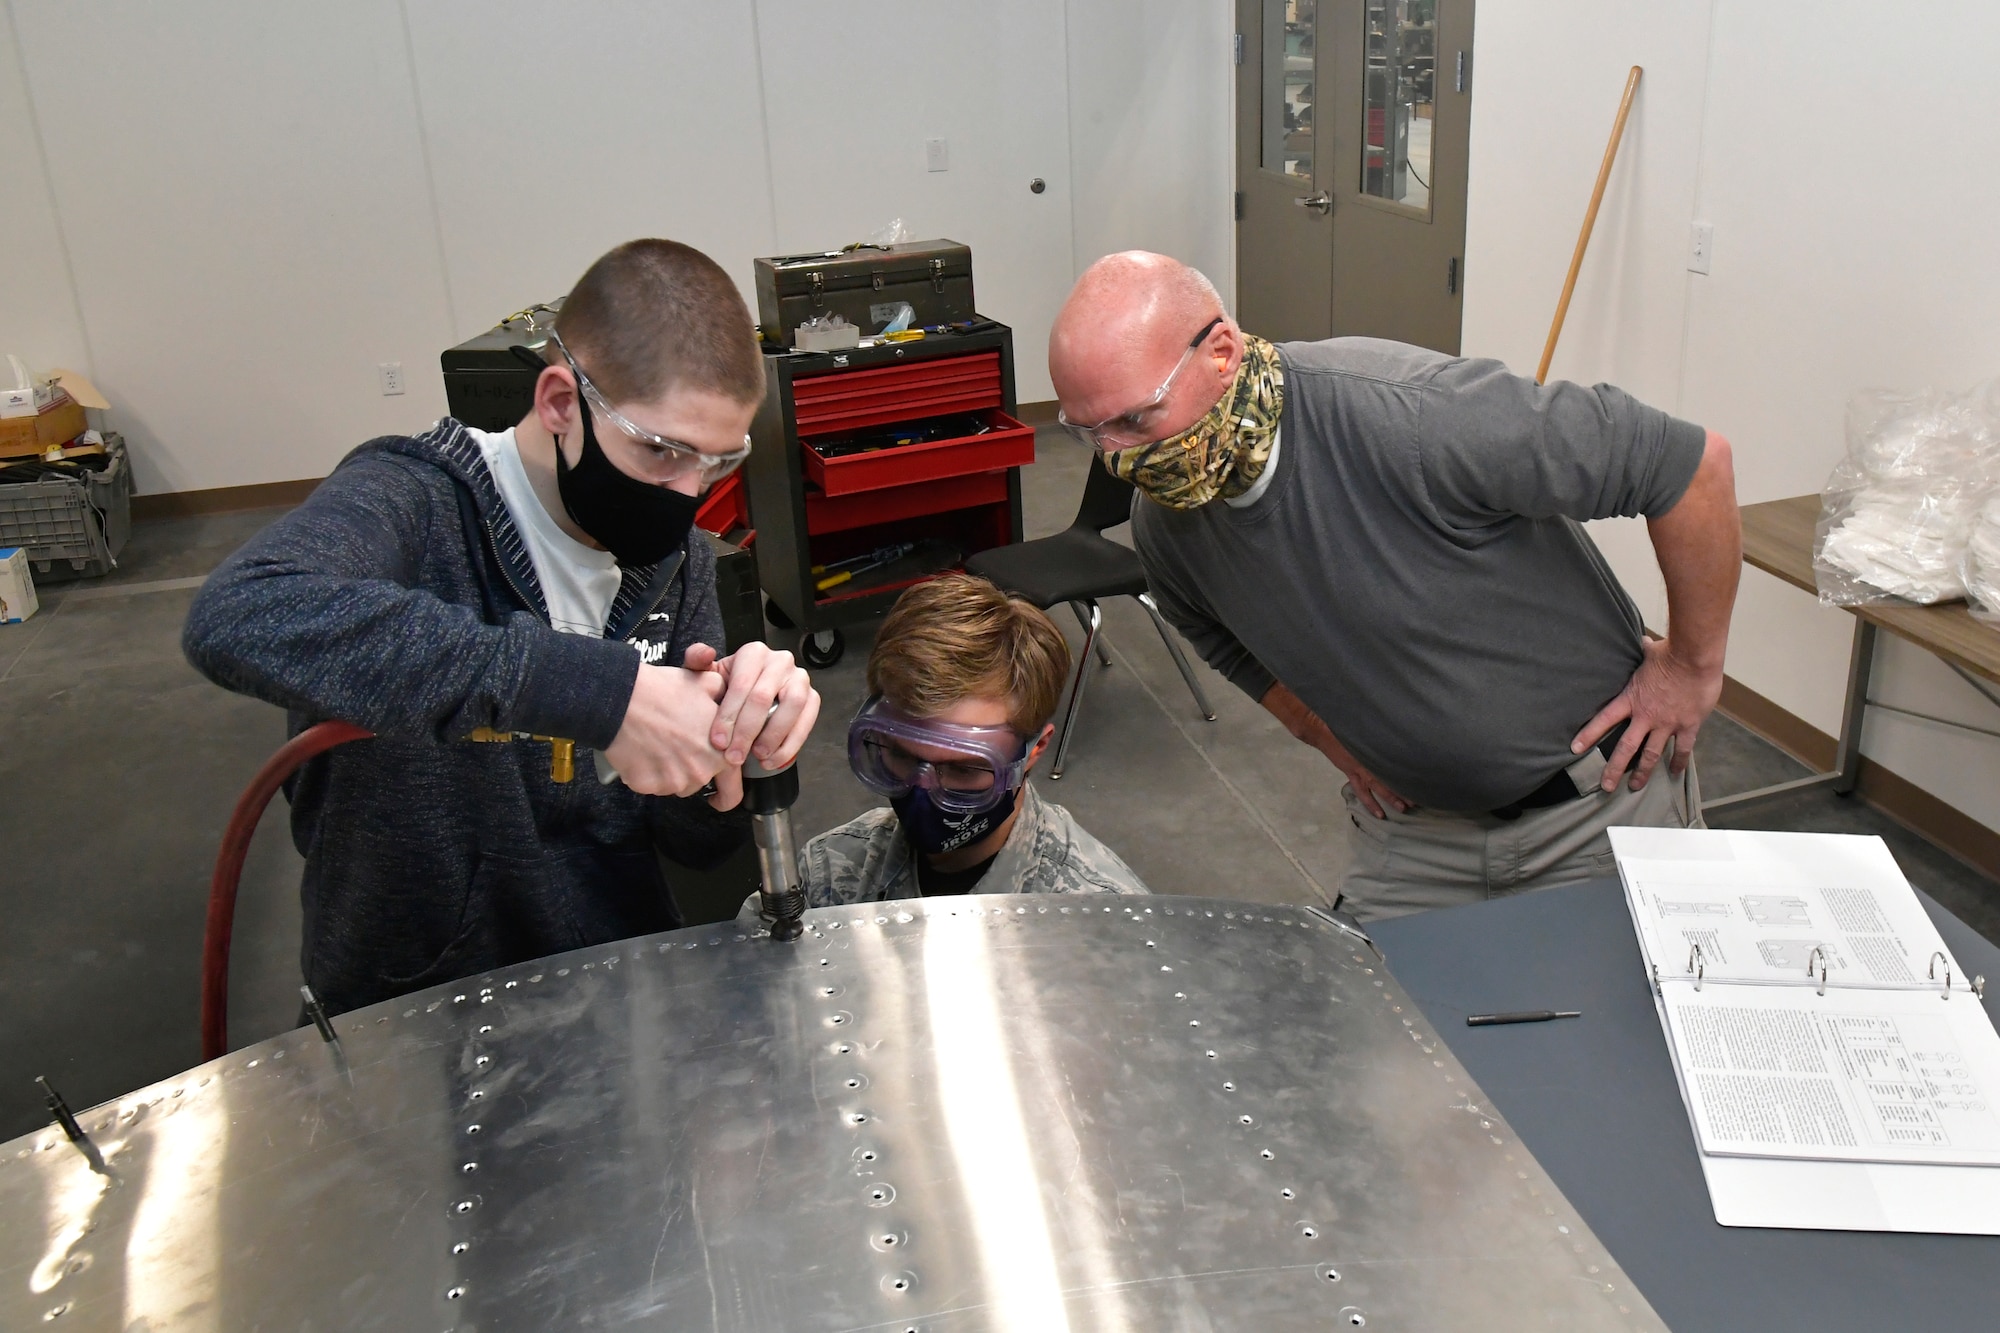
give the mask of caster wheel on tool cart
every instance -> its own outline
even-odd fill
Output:
[[[799,659],[808,667],[816,670],[830,668],[840,660],[845,650],[845,640],[841,629],[835,628],[801,635],[798,648]]]
[[[767,621],[776,628],[782,630],[792,630],[797,628],[796,624],[778,605],[775,601],[766,598],[764,602],[764,614]]]

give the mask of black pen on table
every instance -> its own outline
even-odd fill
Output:
[[[1556,1019],[1580,1017],[1580,1011],[1562,1011],[1540,1010],[1469,1015],[1466,1020],[1467,1026],[1486,1026],[1544,1022]]]

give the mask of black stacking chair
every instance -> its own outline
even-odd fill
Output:
[[[1163,620],[1148,589],[1142,562],[1132,550],[1101,535],[1103,530],[1128,520],[1133,492],[1131,484],[1110,474],[1093,458],[1077,515],[1068,529],[1055,535],[976,553],[964,562],[967,570],[1045,609],[1067,602],[1083,627],[1085,638],[1076,669],[1051,772],[1052,780],[1062,777],[1067,751],[1076,725],[1093,649],[1107,668],[1111,663],[1100,639],[1101,613],[1098,599],[1131,595],[1146,609],[1206,721],[1216,717],[1173,634]]]

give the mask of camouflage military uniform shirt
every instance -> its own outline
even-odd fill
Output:
[[[978,893],[1094,893],[1149,894],[1148,888],[1121,858],[1088,832],[1061,806],[1042,800],[1031,783],[1023,792],[1019,815],[1002,849],[972,891]],[[913,850],[892,809],[878,808],[812,838],[799,853],[799,872],[809,908],[921,896]],[[741,920],[756,921],[760,900],[755,894],[743,906]]]

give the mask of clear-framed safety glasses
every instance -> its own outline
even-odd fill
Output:
[[[634,442],[660,452],[667,461],[664,471],[666,480],[677,480],[693,473],[704,488],[720,480],[739,467],[751,453],[751,439],[746,434],[741,448],[727,453],[707,453],[683,442],[645,430],[616,410],[581,369],[557,333],[552,328],[548,335],[561,352],[588,406],[599,412]]]
[[[886,797],[900,797],[919,787],[928,791],[935,806],[953,813],[979,813],[993,808],[1022,785],[1027,767],[1028,743],[1009,726],[975,727],[905,717],[877,695],[865,702],[848,727],[849,764],[863,784]]]
[[[1059,409],[1058,421],[1071,435],[1101,452],[1112,452],[1150,442],[1156,437],[1148,431],[1148,423],[1152,413],[1164,402],[1174,382],[1215,328],[1224,323],[1225,316],[1218,315],[1201,329],[1190,342],[1173,370],[1147,402],[1120,415],[1089,425],[1073,422]]]

